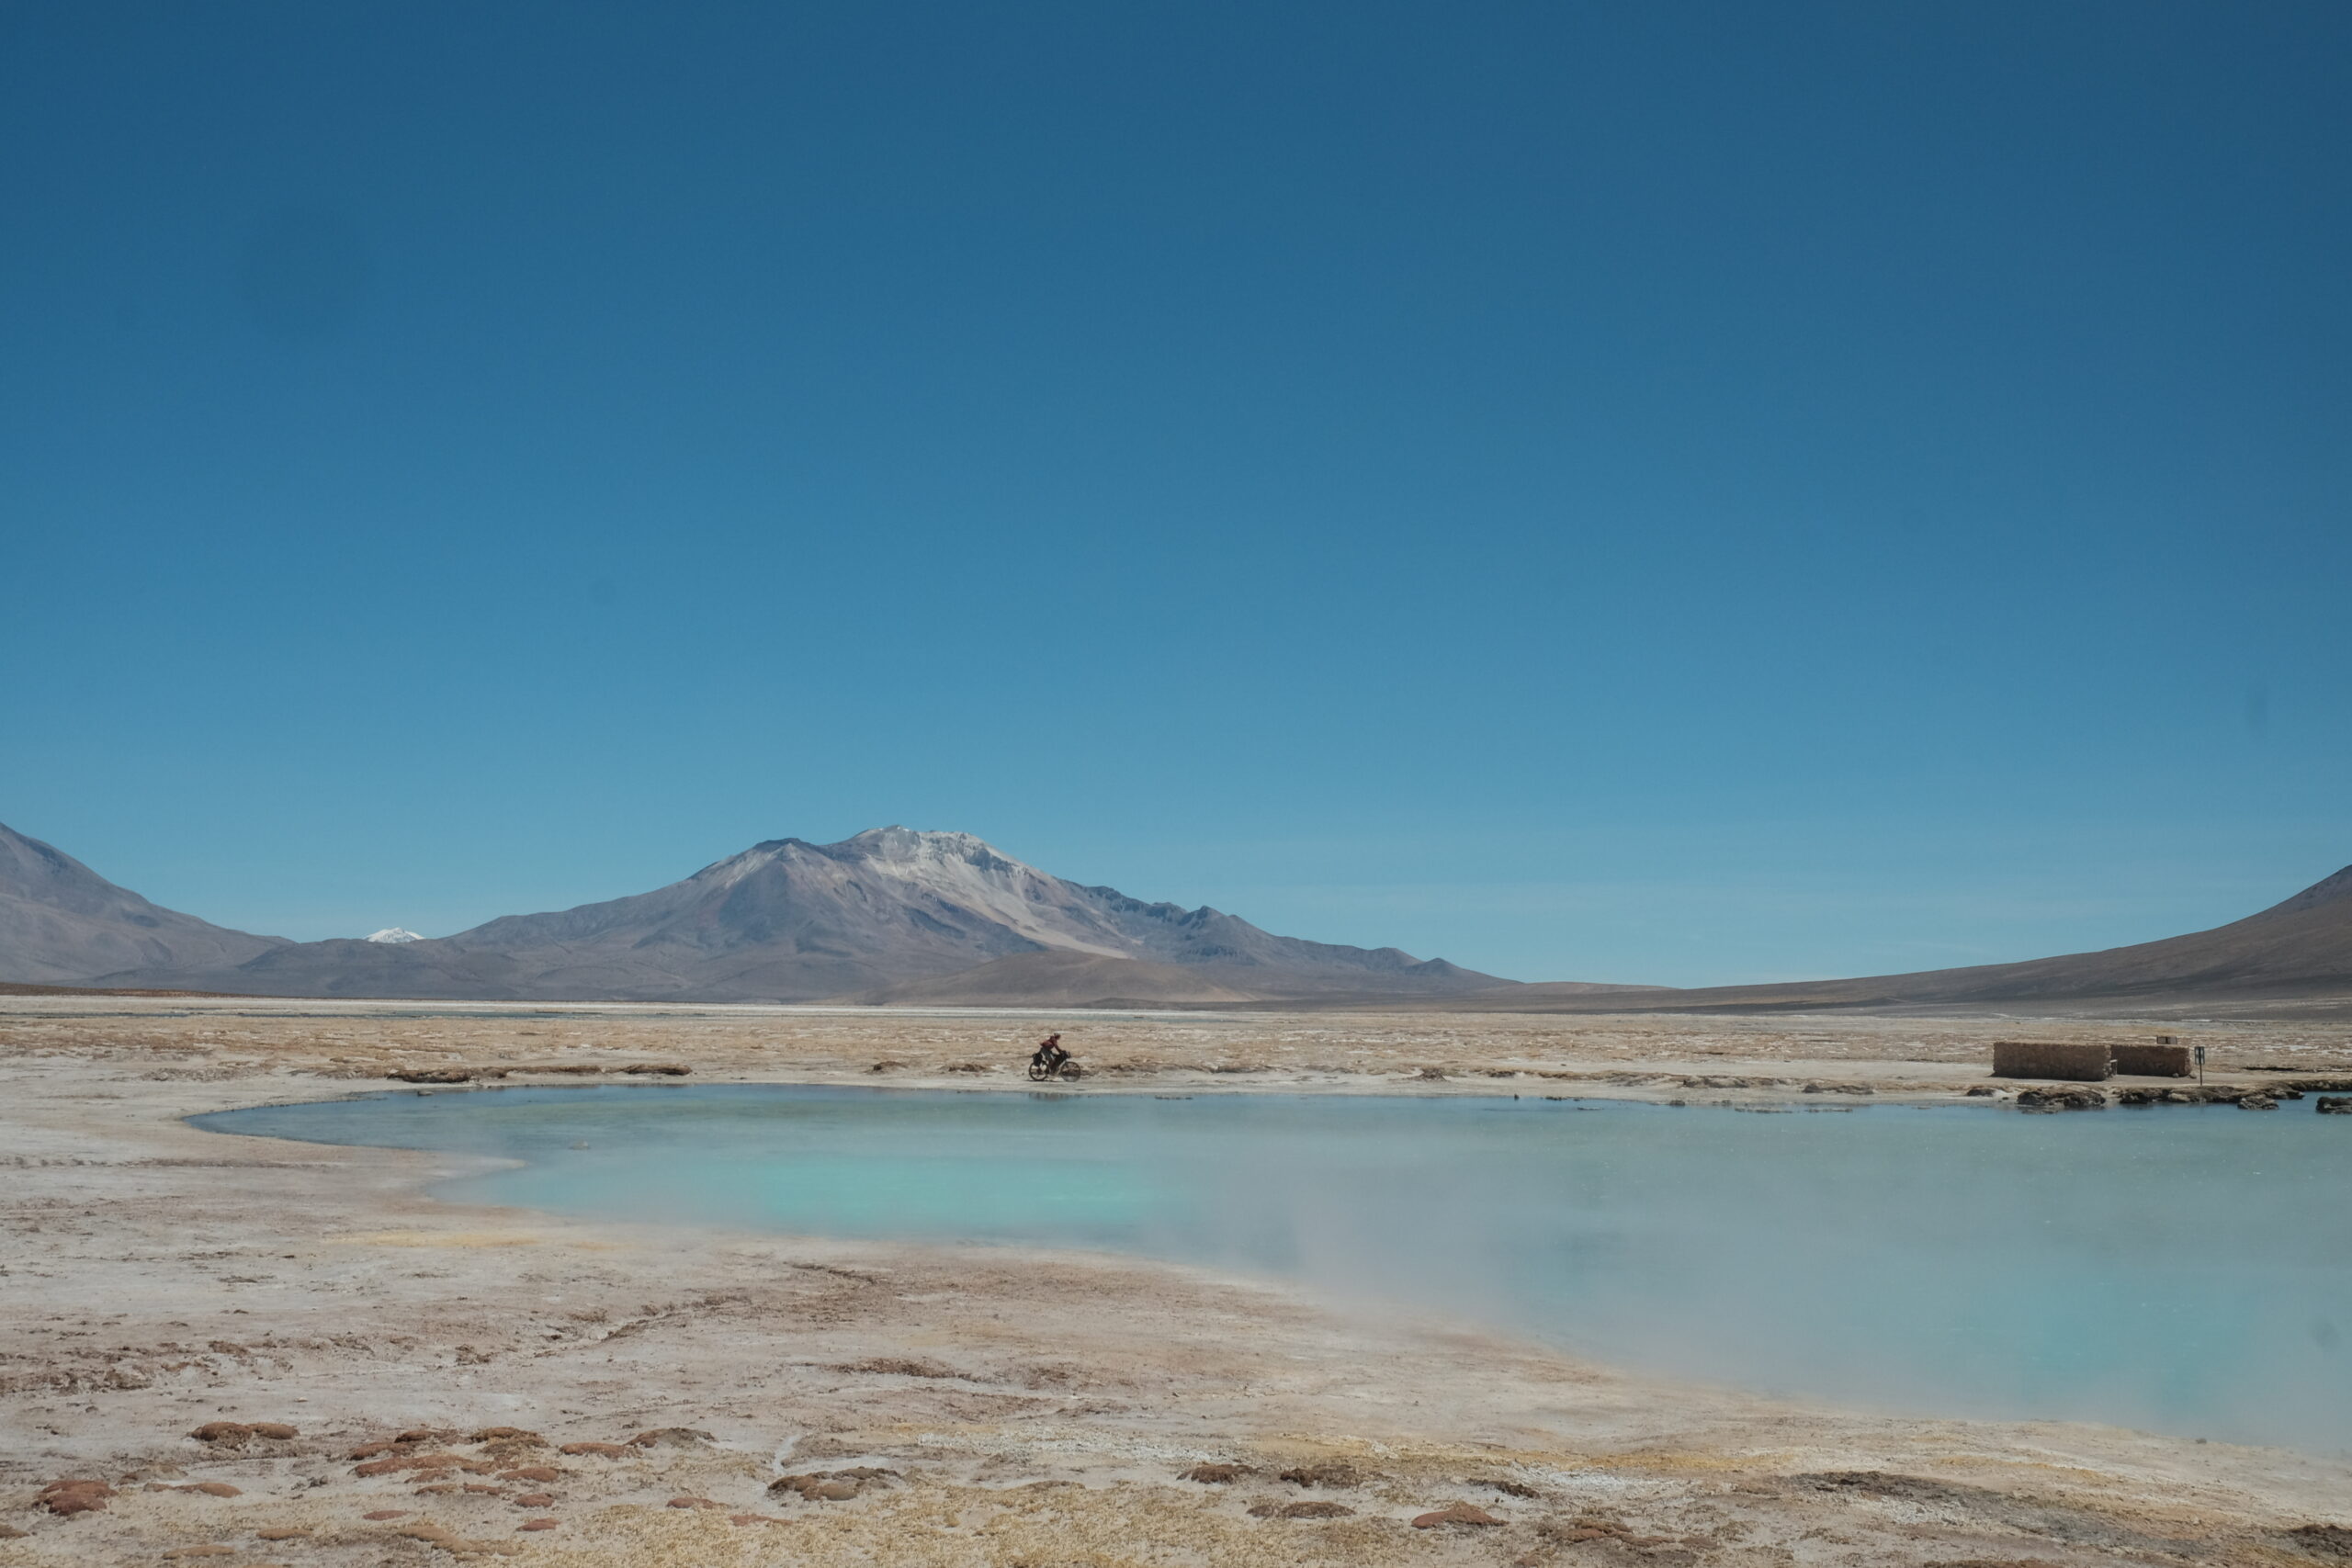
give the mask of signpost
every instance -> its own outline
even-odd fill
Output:
[[[2204,1045],[2199,1044],[2192,1048],[2198,1070],[2199,1087],[2203,1087],[2205,1080],[2205,1066],[2207,1049]]]

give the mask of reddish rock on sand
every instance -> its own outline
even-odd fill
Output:
[[[220,1482],[203,1482],[178,1489],[185,1491],[191,1491],[216,1497],[235,1497],[243,1495],[241,1489],[232,1484]]]
[[[361,1518],[373,1522],[379,1522],[408,1517],[412,1511],[401,1509],[380,1509],[363,1514]]]
[[[104,1510],[108,1501],[104,1497],[89,1494],[69,1492],[52,1495],[40,1500],[40,1506],[54,1515],[64,1517]]]
[[[535,1493],[514,1497],[512,1501],[515,1506],[529,1509],[538,1509],[552,1506],[556,1500],[552,1494]]]
[[[631,1450],[625,1445],[606,1442],[582,1441],[561,1445],[559,1450],[562,1455],[572,1456],[590,1455],[614,1458],[626,1457]]]
[[[562,1479],[562,1472],[552,1467],[533,1466],[517,1468],[497,1472],[497,1478],[502,1481],[516,1482],[552,1483]]]
[[[1473,1505],[1458,1504],[1447,1508],[1417,1516],[1411,1520],[1412,1528],[1425,1529],[1453,1526],[1487,1527],[1500,1526],[1505,1521]]]
[[[686,1509],[698,1508],[718,1508],[724,1506],[714,1500],[694,1496],[674,1496],[669,1500],[667,1506],[672,1508]]]
[[[69,1478],[51,1483],[42,1488],[35,1505],[57,1516],[69,1516],[103,1510],[115,1494],[114,1489],[102,1480],[93,1478],[74,1479]]]
[[[541,1531],[559,1528],[559,1521],[550,1517],[538,1517],[524,1521],[517,1529],[522,1531]]]

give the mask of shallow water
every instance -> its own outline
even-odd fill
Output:
[[[2079,1419],[2337,1453],[2352,1440],[2352,1123],[2292,1104],[2267,1114],[2218,1106],[2033,1116],[1986,1107],[1773,1113],[1534,1099],[958,1093],[775,1086],[609,1087],[385,1096],[197,1117],[216,1131],[508,1156],[526,1164],[439,1189],[448,1198],[600,1215],[819,1234],[1092,1246],[1277,1274],[1350,1297],[1453,1311],[1615,1364],[1906,1413]]]

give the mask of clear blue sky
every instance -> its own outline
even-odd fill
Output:
[[[229,924],[301,937],[424,930],[647,889],[764,837],[833,839],[884,822],[972,830],[1044,868],[1329,940],[1396,944],[1515,976],[1705,982],[1926,967],[2119,943],[2233,919],[2352,860],[2352,8],[2339,4],[1544,4],[113,5],[0,7],[0,818],[159,900]]]

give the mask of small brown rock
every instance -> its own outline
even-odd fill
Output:
[[[667,1506],[676,1509],[719,1508],[722,1505],[714,1500],[697,1496],[674,1496],[668,1500]]]
[[[545,1466],[527,1466],[497,1472],[498,1480],[509,1482],[552,1483],[561,1479],[563,1472],[556,1468]]]
[[[1411,1521],[1413,1529],[1425,1529],[1456,1526],[1477,1527],[1492,1527],[1503,1524],[1503,1520],[1475,1506],[1464,1503],[1415,1517]]]
[[[115,1494],[114,1488],[99,1479],[63,1479],[43,1487],[37,1499],[37,1506],[56,1516],[64,1517],[104,1510]]]
[[[1297,1466],[1279,1472],[1279,1479],[1304,1487],[1351,1488],[1360,1484],[1363,1477],[1353,1466],[1344,1462],[1334,1461],[1313,1465]]]
[[[254,1435],[255,1428],[248,1424],[226,1421],[205,1422],[187,1435],[196,1440],[214,1444],[230,1444],[242,1443]]]
[[[559,1521],[551,1517],[536,1517],[522,1522],[518,1527],[519,1530],[527,1532],[550,1530],[559,1528]]]
[[[241,1489],[232,1484],[220,1482],[202,1482],[181,1489],[218,1497],[235,1497],[243,1495]]]
[[[308,1527],[289,1526],[265,1528],[254,1532],[258,1540],[271,1541],[305,1539],[312,1533]]]
[[[516,1496],[512,1500],[516,1506],[536,1509],[553,1506],[556,1500],[553,1495],[545,1493],[535,1493]]]
[[[396,1472],[409,1467],[410,1461],[403,1457],[394,1457],[369,1461],[355,1466],[353,1474],[363,1478]]]
[[[666,1063],[640,1063],[625,1066],[620,1070],[623,1074],[641,1076],[688,1076],[693,1069],[684,1064]]]
[[[413,1511],[402,1509],[380,1509],[366,1513],[361,1516],[363,1519],[373,1522],[379,1522],[406,1517]]]
[[[391,1450],[396,1445],[390,1440],[380,1440],[361,1445],[345,1455],[348,1460],[358,1461],[370,1460]]]
[[[43,1497],[67,1492],[90,1491],[111,1495],[114,1489],[100,1478],[62,1478],[43,1485],[39,1495]]]
[[[254,1436],[266,1439],[279,1441],[294,1439],[298,1435],[298,1429],[291,1425],[277,1422],[258,1422],[251,1425],[250,1430]]]
[[[540,1434],[523,1428],[501,1426],[482,1428],[474,1432],[469,1440],[475,1443],[518,1443],[529,1446],[545,1446],[546,1440]]]
[[[1193,1466],[1182,1473],[1179,1478],[1204,1484],[1230,1484],[1253,1472],[1251,1467],[1237,1463],[1216,1463],[1204,1462]]]
[[[569,1456],[590,1455],[614,1458],[626,1457],[631,1450],[625,1445],[606,1442],[582,1441],[562,1444],[558,1452]]]

